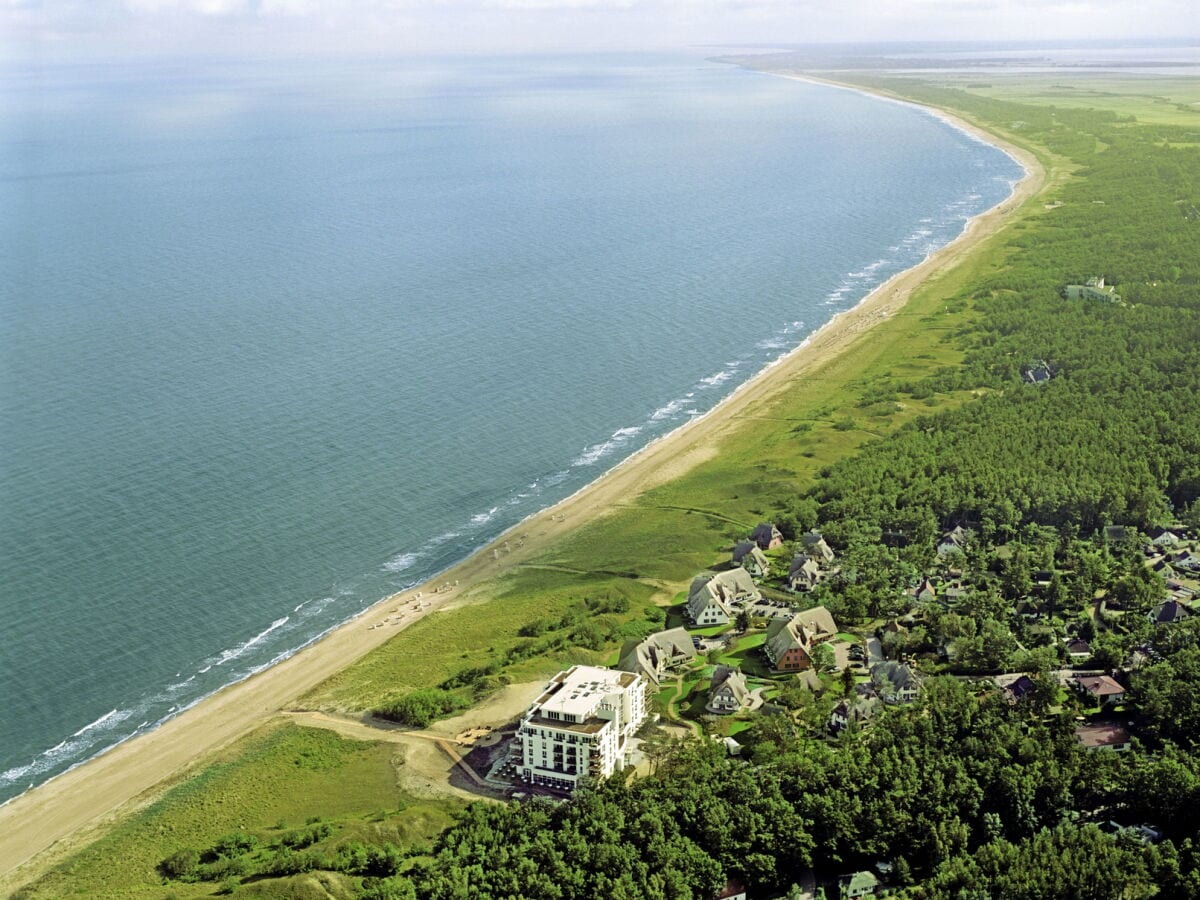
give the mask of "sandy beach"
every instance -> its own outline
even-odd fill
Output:
[[[851,310],[835,317],[800,347],[753,378],[707,414],[656,441],[574,495],[520,523],[493,543],[428,583],[386,599],[285,661],[215,694],[161,726],[35,788],[0,807],[0,893],[6,893],[97,834],[117,818],[159,796],[165,784],[192,770],[211,754],[294,705],[297,698],[416,621],[465,596],[482,594],[491,579],[539,554],[566,533],[600,517],[643,491],[672,479],[714,455],[723,439],[800,379],[863,341],[871,328],[897,312],[921,283],[956,265],[984,239],[999,231],[1011,213],[1042,188],[1047,176],[1032,154],[937,109],[932,113],[1006,151],[1024,167],[1026,174],[1006,201],[971,220],[961,235],[918,265],[891,278]],[[803,76],[778,73],[801,80],[823,81]]]

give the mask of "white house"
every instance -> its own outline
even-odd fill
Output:
[[[768,575],[770,570],[770,561],[755,542],[747,540],[736,545],[732,554],[732,565],[743,567],[753,578],[762,578]]]
[[[871,670],[871,678],[877,694],[886,704],[904,704],[914,702],[920,694],[923,678],[908,665],[893,661],[884,661],[874,665]]]
[[[517,733],[521,752],[520,772],[525,781],[566,791],[572,791],[582,778],[605,778],[622,768],[630,740],[647,715],[645,679],[639,674],[589,666],[576,666],[555,676],[523,717]]]
[[[622,649],[616,669],[642,675],[655,689],[666,674],[692,661],[696,655],[696,649],[688,632],[681,627],[653,634],[641,641],[628,641]]]
[[[762,596],[746,569],[736,568],[714,575],[700,575],[693,581],[687,604],[687,614],[692,623],[699,627],[729,623],[738,610],[759,601]]]
[[[720,665],[715,670],[712,677],[708,702],[706,708],[710,713],[719,714],[737,713],[751,704],[751,696],[744,674],[737,668]]]

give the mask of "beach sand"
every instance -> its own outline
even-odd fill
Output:
[[[802,346],[753,378],[707,414],[656,441],[574,495],[520,523],[495,542],[426,584],[386,599],[285,661],[219,692],[151,732],[130,740],[0,806],[0,894],[9,892],[100,833],[115,820],[144,805],[215,752],[293,705],[297,698],[402,630],[406,625],[468,594],[481,594],[488,581],[539,554],[566,533],[592,521],[648,489],[668,481],[715,455],[723,438],[805,376],[857,345],[874,325],[897,312],[919,285],[954,266],[979,243],[1000,229],[1010,214],[1043,187],[1046,175],[1033,155],[951,115],[933,110],[941,118],[1005,150],[1027,170],[1009,198],[969,222],[962,235],[918,265],[891,278],[851,310],[836,316]],[[420,591],[420,609],[412,609]],[[780,73],[803,80],[820,80]]]

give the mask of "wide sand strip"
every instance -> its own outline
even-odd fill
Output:
[[[645,490],[671,480],[716,454],[720,440],[741,426],[740,418],[761,410],[782,392],[858,343],[871,327],[899,310],[919,285],[958,264],[981,241],[999,230],[1010,214],[1041,188],[1046,177],[1034,155],[940,110],[933,111],[943,119],[1005,150],[1022,164],[1027,173],[1004,202],[971,220],[959,237],[913,268],[892,277],[851,310],[836,316],[800,347],[747,382],[707,414],[656,441],[574,495],[520,523],[490,545],[424,585],[385,599],[287,660],[219,692],[151,732],[130,740],[0,806],[0,888],[15,886],[92,837],[114,819],[153,798],[155,788],[279,713],[297,698],[386,641],[404,627],[546,550],[562,535],[609,512]]]

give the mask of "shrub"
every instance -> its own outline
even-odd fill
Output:
[[[440,689],[421,689],[410,693],[389,705],[376,710],[376,714],[383,718],[402,724],[420,728],[425,727],[437,719],[464,708],[469,705],[469,701],[455,693]]]
[[[223,837],[210,849],[209,854],[216,857],[235,857],[254,849],[258,844],[258,840],[255,836],[242,832],[233,832]]]
[[[160,874],[168,878],[178,880],[184,880],[192,877],[200,862],[199,853],[193,849],[187,848],[178,851],[160,862],[158,867]]]

